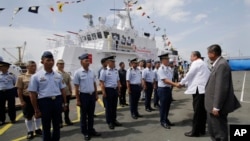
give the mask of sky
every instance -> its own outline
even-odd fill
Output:
[[[131,13],[133,25],[140,33],[148,32],[156,37],[157,47],[163,47],[163,42],[161,37],[164,33],[164,29],[169,40],[174,48],[178,50],[180,56],[184,59],[189,60],[191,52],[196,50],[201,52],[202,56],[207,57],[207,47],[213,44],[217,44],[221,45],[223,52],[231,57],[244,56],[250,56],[250,0],[163,0],[138,0],[137,4],[133,5]],[[42,51],[48,48],[49,43],[47,38],[55,38],[54,34],[66,35],[68,31],[78,32],[80,30],[87,29],[87,20],[83,18],[83,14],[90,13],[93,15],[94,24],[98,24],[98,17],[107,17],[107,24],[112,25],[117,22],[113,11],[110,11],[111,8],[124,8],[123,0],[88,0],[75,4],[68,4],[63,6],[63,12],[58,12],[56,0],[0,0],[0,8],[5,8],[0,14],[0,55],[7,61],[16,61],[15,59],[3,51],[2,48],[6,48],[13,55],[17,56],[17,46],[23,46],[24,42],[27,42],[24,54],[24,60],[32,60],[39,61]],[[27,11],[29,6],[40,6],[37,15]],[[23,7],[23,9],[16,14],[12,21],[13,11],[15,7]],[[162,30],[156,31],[152,26],[151,21]],[[53,6],[55,11],[51,12],[48,6]],[[60,0],[63,2],[71,2],[77,0]],[[142,10],[135,10],[141,5]],[[145,12],[146,16],[141,15]],[[145,17],[150,15],[149,19]]]

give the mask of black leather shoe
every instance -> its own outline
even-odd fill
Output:
[[[169,126],[175,126],[175,124],[173,123],[168,123]]]
[[[95,136],[96,137],[101,136],[101,133],[94,131],[96,132],[91,133],[91,136]]]
[[[147,112],[151,112],[151,110],[147,108],[146,110]]]
[[[123,125],[116,120],[114,123],[115,126],[121,126]]]
[[[140,118],[143,117],[143,116],[139,114],[135,115]]]
[[[25,138],[30,139],[34,138],[33,131],[31,131],[27,133],[27,137]]]
[[[152,111],[156,110],[152,108],[152,107],[148,108]]]
[[[135,115],[132,115],[130,116],[134,119],[135,119],[139,118]]]
[[[123,105],[128,106],[128,104],[126,103]]]
[[[0,125],[1,126],[5,124],[5,122],[1,122]]]
[[[110,129],[114,129],[115,127],[113,123],[111,123],[108,125]]]
[[[63,124],[61,122],[59,126],[61,128],[63,128]]]
[[[89,135],[84,135],[84,139],[87,141],[91,139]]]
[[[206,131],[200,131],[200,135],[205,135],[206,133]]]
[[[66,125],[71,126],[69,125],[73,125],[73,124],[70,120],[66,122],[65,121]]]
[[[161,124],[162,127],[167,129],[171,129],[171,128],[168,124],[162,123]]]
[[[40,129],[36,129],[38,130],[35,130],[36,135],[42,135],[42,130]]]
[[[201,135],[197,134],[196,134],[191,131],[189,132],[184,133],[185,136],[190,137],[199,137]]]

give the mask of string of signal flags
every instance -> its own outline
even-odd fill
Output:
[[[138,12],[142,17],[146,17],[149,21],[149,24],[152,25],[153,29],[154,27],[156,32],[157,30],[157,32],[161,30],[163,28],[160,28],[160,27],[156,25],[155,21],[153,20],[152,19],[146,12],[147,11],[144,11],[142,6],[138,6],[135,8],[134,4],[135,5],[138,5],[138,0],[132,0],[128,1],[127,3],[125,3],[127,7],[125,8],[127,8],[131,11],[135,9],[136,9],[136,12]],[[164,46],[167,46],[171,48],[172,50],[173,48],[173,46],[171,42],[167,36],[166,33],[163,34],[165,35],[162,35],[163,43],[164,41]],[[122,11],[126,9],[110,9],[113,10],[118,11]],[[164,31],[165,32],[165,28]]]
[[[84,1],[86,0],[74,0],[72,1],[56,1],[56,6],[52,5],[53,4],[48,5],[48,10],[52,11],[50,12],[54,12],[57,10],[55,10],[57,7],[58,12],[63,12],[63,8],[65,5],[74,4],[76,4]],[[39,7],[42,7],[39,5],[37,6],[21,7],[16,7],[13,11],[13,13],[10,24],[9,23],[10,28],[13,24],[14,19],[17,14],[22,10],[25,8],[29,8],[28,9],[27,11],[34,14],[38,14],[39,12]],[[2,12],[7,8],[4,8],[0,7],[0,15],[1,13]]]
[[[144,11],[142,6],[139,6],[135,7],[135,5],[138,5],[138,0],[130,0],[127,2],[125,2],[127,8],[132,11],[133,10],[134,10],[139,13],[142,17],[146,17],[149,21],[149,25],[150,23],[152,26],[157,32],[161,30],[162,29],[158,26],[156,24],[148,14]],[[59,13],[63,12],[63,8],[65,5],[81,3],[82,2],[86,0],[73,0],[69,1],[56,1],[56,4],[52,5],[53,4],[47,5],[49,10],[52,12],[55,12],[56,10],[56,8]],[[13,13],[10,24],[9,23],[10,28],[13,24],[14,19],[17,14],[22,10],[27,8],[28,9],[27,11],[34,14],[38,14],[39,12],[39,7],[41,7],[41,5],[36,5],[38,6],[20,7],[18,7],[13,10]],[[169,40],[165,34],[162,36],[164,41],[167,46],[172,47],[172,44]],[[0,7],[0,14],[7,8],[4,8]],[[119,11],[123,11],[126,9],[110,9],[112,10]]]

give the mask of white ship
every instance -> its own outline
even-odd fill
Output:
[[[105,57],[111,55],[116,55],[116,66],[121,61],[125,62],[127,68],[128,66],[128,60],[136,57],[140,59],[149,59],[158,60],[158,56],[159,52],[162,53],[156,46],[155,38],[150,36],[150,33],[144,33],[144,35],[139,35],[138,31],[134,29],[131,20],[129,7],[128,6],[124,8],[124,11],[118,13],[117,15],[119,18],[119,22],[116,26],[112,26],[106,25],[106,19],[102,17],[98,17],[99,23],[97,26],[93,24],[93,16],[90,14],[86,14],[82,16],[89,21],[89,26],[87,30],[78,32],[80,33],[69,32],[75,34],[74,36],[77,36],[77,41],[73,41],[70,34],[65,36],[57,35],[55,36],[60,36],[61,40],[55,40],[54,47],[50,46],[48,50],[52,52],[54,56],[55,60],[62,59],[65,61],[65,70],[70,73],[74,75],[74,71],[80,68],[80,63],[77,57],[84,53],[88,53],[91,57],[90,59],[92,64],[90,67],[97,73],[101,66],[100,60]],[[128,5],[126,1],[124,1],[125,5]],[[175,61],[176,60],[178,53],[175,57]]]

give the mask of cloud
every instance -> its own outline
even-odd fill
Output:
[[[24,53],[24,61],[32,60],[39,61],[43,50],[45,50],[48,45],[47,38],[50,38],[55,32],[43,29],[37,29],[25,27],[11,28],[13,27],[0,27],[0,34],[1,38],[0,43],[0,48],[6,48],[12,55],[17,56],[17,51],[16,47],[19,46],[23,46],[23,45],[26,40],[27,44]],[[17,61],[5,52],[1,52],[0,56],[2,56],[7,60],[11,62]]]
[[[143,9],[138,12],[138,10],[134,13],[141,16],[142,11],[146,12],[146,14],[151,15],[155,15],[161,17],[165,17],[172,21],[177,22],[182,22],[187,20],[187,18],[191,13],[191,12],[184,10],[184,6],[189,2],[185,0],[145,0],[143,4],[141,4],[141,5]]]
[[[250,0],[244,0],[245,4],[249,6],[250,6]]]
[[[202,13],[197,15],[196,15],[194,19],[194,23],[195,23],[199,22],[204,19],[207,18],[207,15]]]

